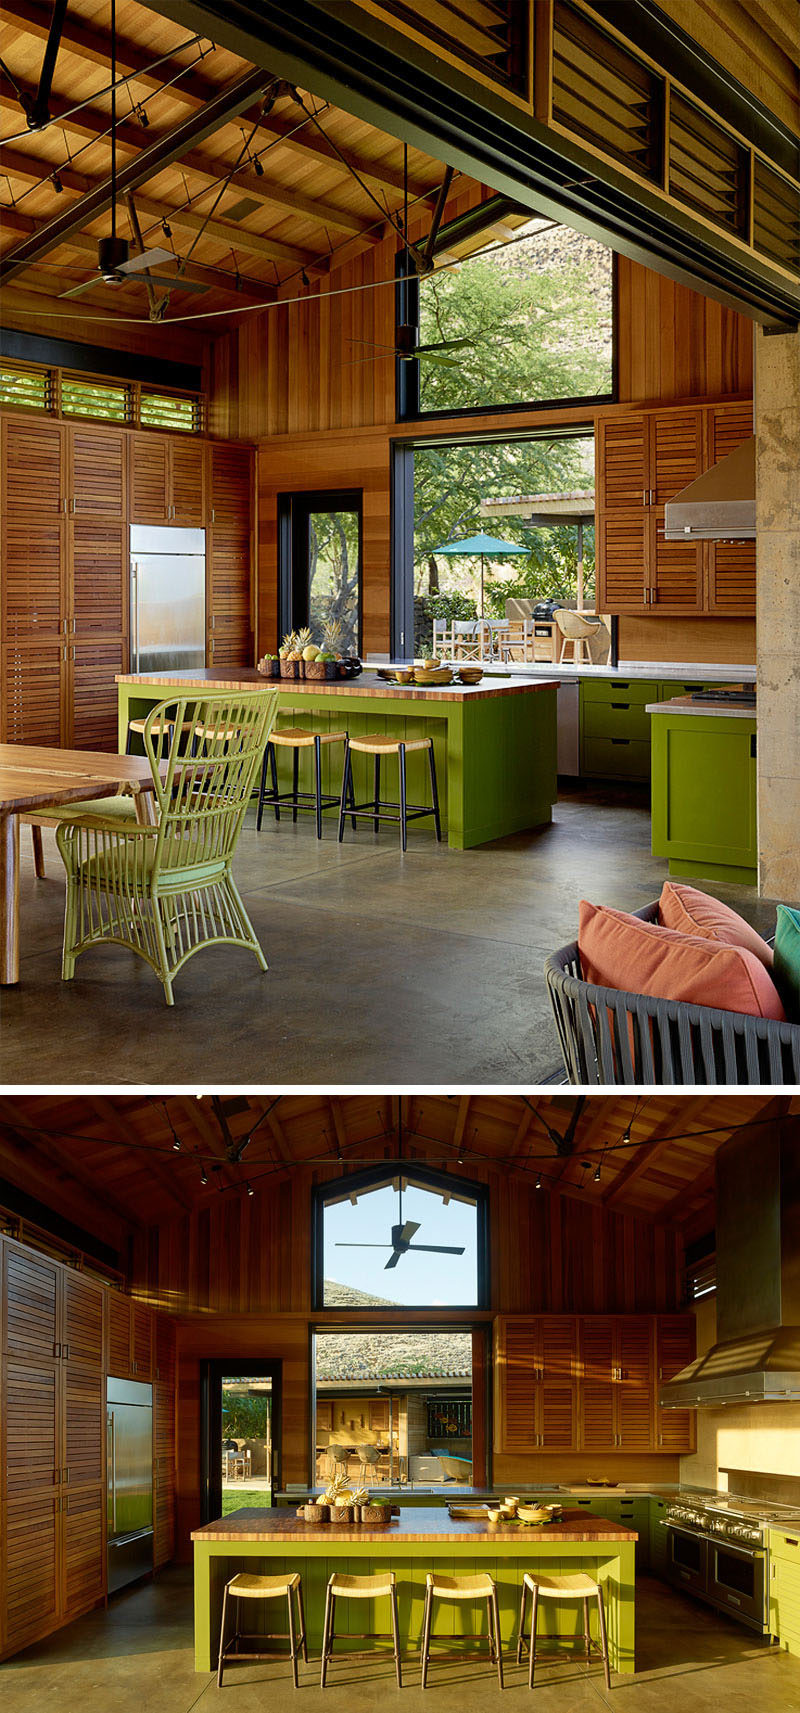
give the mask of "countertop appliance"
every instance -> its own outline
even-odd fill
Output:
[[[790,1509],[776,1511],[758,1502],[731,1495],[726,1498],[712,1495],[688,1501],[683,1498],[667,1505],[664,1520],[668,1532],[667,1577],[673,1585],[700,1598],[760,1634],[769,1634],[768,1529],[794,1517]]]
[[[131,670],[138,672],[180,671],[205,666],[205,530],[161,526],[132,526],[130,532]]]
[[[153,1569],[152,1388],[150,1384],[109,1377],[107,1381],[107,1536],[108,1590],[110,1594]]]

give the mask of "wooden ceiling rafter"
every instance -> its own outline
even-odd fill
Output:
[[[667,1120],[667,1128],[661,1127],[662,1133],[658,1130],[639,1145],[624,1163],[602,1198],[604,1205],[612,1209],[625,1189],[650,1170],[655,1162],[675,1142],[669,1131],[674,1128]],[[689,1099],[682,1113],[682,1124],[691,1125],[695,1114],[701,1112],[706,1103],[702,1097],[697,1099]]]
[[[96,1206],[120,1222],[127,1232],[144,1229],[144,1221],[127,1206],[119,1201],[108,1189],[98,1185],[96,1176],[73,1157],[64,1157],[55,1142],[37,1129],[34,1135],[19,1130],[16,1123],[5,1114],[5,1102],[0,1100],[0,1125],[12,1139],[12,1146],[24,1152],[30,1163],[40,1162],[46,1176],[54,1169],[62,1176],[76,1185],[82,1205],[86,1194],[90,1195]]]
[[[120,1146],[141,1149],[141,1139],[126,1115],[117,1108],[110,1116],[107,1102],[100,1096],[87,1096],[87,1102],[101,1126],[112,1131],[110,1139],[114,1143],[118,1137]],[[169,1198],[184,1212],[191,1212],[192,1202],[183,1187],[177,1174],[155,1150],[150,1149],[147,1156],[148,1167]],[[161,1106],[163,1113],[163,1100]]]

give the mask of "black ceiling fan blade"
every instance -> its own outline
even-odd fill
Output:
[[[383,1249],[389,1249],[395,1247],[391,1244],[379,1244],[336,1241],[335,1246],[348,1247],[371,1247]]]
[[[401,1228],[399,1235],[400,1242],[404,1243],[408,1242],[420,1228],[419,1222],[410,1221],[406,1221]]]
[[[395,1250],[390,1258],[385,1265],[385,1270],[396,1267],[402,1255],[403,1251]]]
[[[424,1252],[441,1254],[462,1255],[465,1253],[465,1246],[418,1245],[412,1244],[408,1246],[410,1252]]]

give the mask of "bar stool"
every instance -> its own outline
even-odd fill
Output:
[[[421,1688],[426,1689],[430,1647],[433,1604],[434,1599],[449,1601],[485,1600],[487,1609],[489,1660],[496,1663],[499,1686],[503,1690],[503,1672],[497,1592],[494,1580],[488,1573],[452,1576],[428,1572],[426,1582],[421,1659],[422,1667]]]
[[[441,831],[434,751],[432,738],[402,740],[379,734],[348,738],[345,747],[344,768],[338,838],[342,842],[346,815],[350,814],[354,827],[356,818],[372,819],[375,833],[381,820],[400,825],[402,851],[407,850],[407,824],[409,820],[433,815],[437,840],[441,842]],[[414,751],[428,751],[432,799],[432,806],[408,805],[406,786],[406,755]],[[374,798],[356,806],[352,777],[351,751],[374,756]],[[381,799],[381,757],[398,756],[400,803]]]
[[[516,1661],[521,1662],[525,1643],[524,1630],[528,1592],[532,1593],[532,1606],[528,1644],[529,1662],[528,1688],[533,1687],[536,1652],[538,1603],[540,1599],[583,1601],[584,1633],[574,1639],[584,1641],[587,1663],[591,1658],[592,1649],[599,1653],[603,1661],[606,1688],[611,1689],[608,1648],[602,1588],[592,1577],[582,1572],[556,1576],[532,1575],[526,1572],[523,1577],[520,1601]],[[592,1641],[589,1629],[589,1598],[596,1598],[601,1642],[600,1646]],[[539,1639],[562,1641],[569,1639],[552,1632],[541,1632]]]
[[[321,754],[323,744],[347,743],[347,731],[314,731],[307,728],[283,727],[272,730],[264,753],[259,790],[256,830],[261,831],[264,803],[273,804],[276,821],[280,822],[280,804],[285,803],[292,806],[292,821],[296,824],[298,811],[314,806],[316,817],[316,834],[318,839],[322,839],[322,808],[341,805],[339,794],[322,793]],[[276,748],[286,748],[293,752],[293,781],[291,791],[281,793],[278,788],[276,756]],[[299,751],[314,748],[314,792],[299,792]],[[268,791],[266,782],[269,767],[272,783]]]
[[[294,1687],[298,1687],[297,1657],[301,1649],[304,1663],[308,1663],[305,1617],[300,1573],[266,1575],[249,1573],[239,1573],[226,1583],[224,1590],[217,1678],[217,1686],[222,1687],[224,1666],[234,1661],[267,1659],[275,1657],[274,1653],[259,1651],[245,1652],[238,1646],[241,1642],[254,1643],[274,1639],[289,1639]],[[266,1632],[262,1635],[243,1635],[239,1629],[241,1611],[240,1602],[244,1599],[270,1600],[286,1596],[288,1616],[288,1632]],[[226,1629],[229,1597],[237,1601],[234,1636],[226,1642]],[[296,1632],[293,1596],[297,1601],[299,1634]]]
[[[128,723],[126,738],[126,754],[132,754],[132,739],[134,735],[143,737],[146,723],[146,716],[131,718]],[[171,747],[174,729],[174,722],[161,726],[160,735],[161,746],[167,750]],[[191,723],[184,723],[182,730],[184,735],[192,731]]]
[[[376,1639],[392,1641],[397,1684],[398,1688],[402,1687],[401,1666],[399,1644],[396,1576],[392,1570],[383,1573],[356,1575],[334,1572],[330,1577],[327,1585],[321,1657],[321,1688],[325,1689],[328,1663],[333,1653],[335,1637],[335,1603],[337,1598],[369,1600],[388,1596],[390,1601],[392,1628],[391,1633],[379,1632],[348,1632],[348,1637],[359,1640]]]

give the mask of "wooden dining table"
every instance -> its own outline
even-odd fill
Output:
[[[131,792],[137,821],[152,825],[155,819],[154,787],[150,765],[146,757],[5,743],[0,745],[0,986],[15,985],[19,979],[19,906],[20,818],[27,815],[46,817],[48,808],[60,807],[68,803],[108,797]]]

